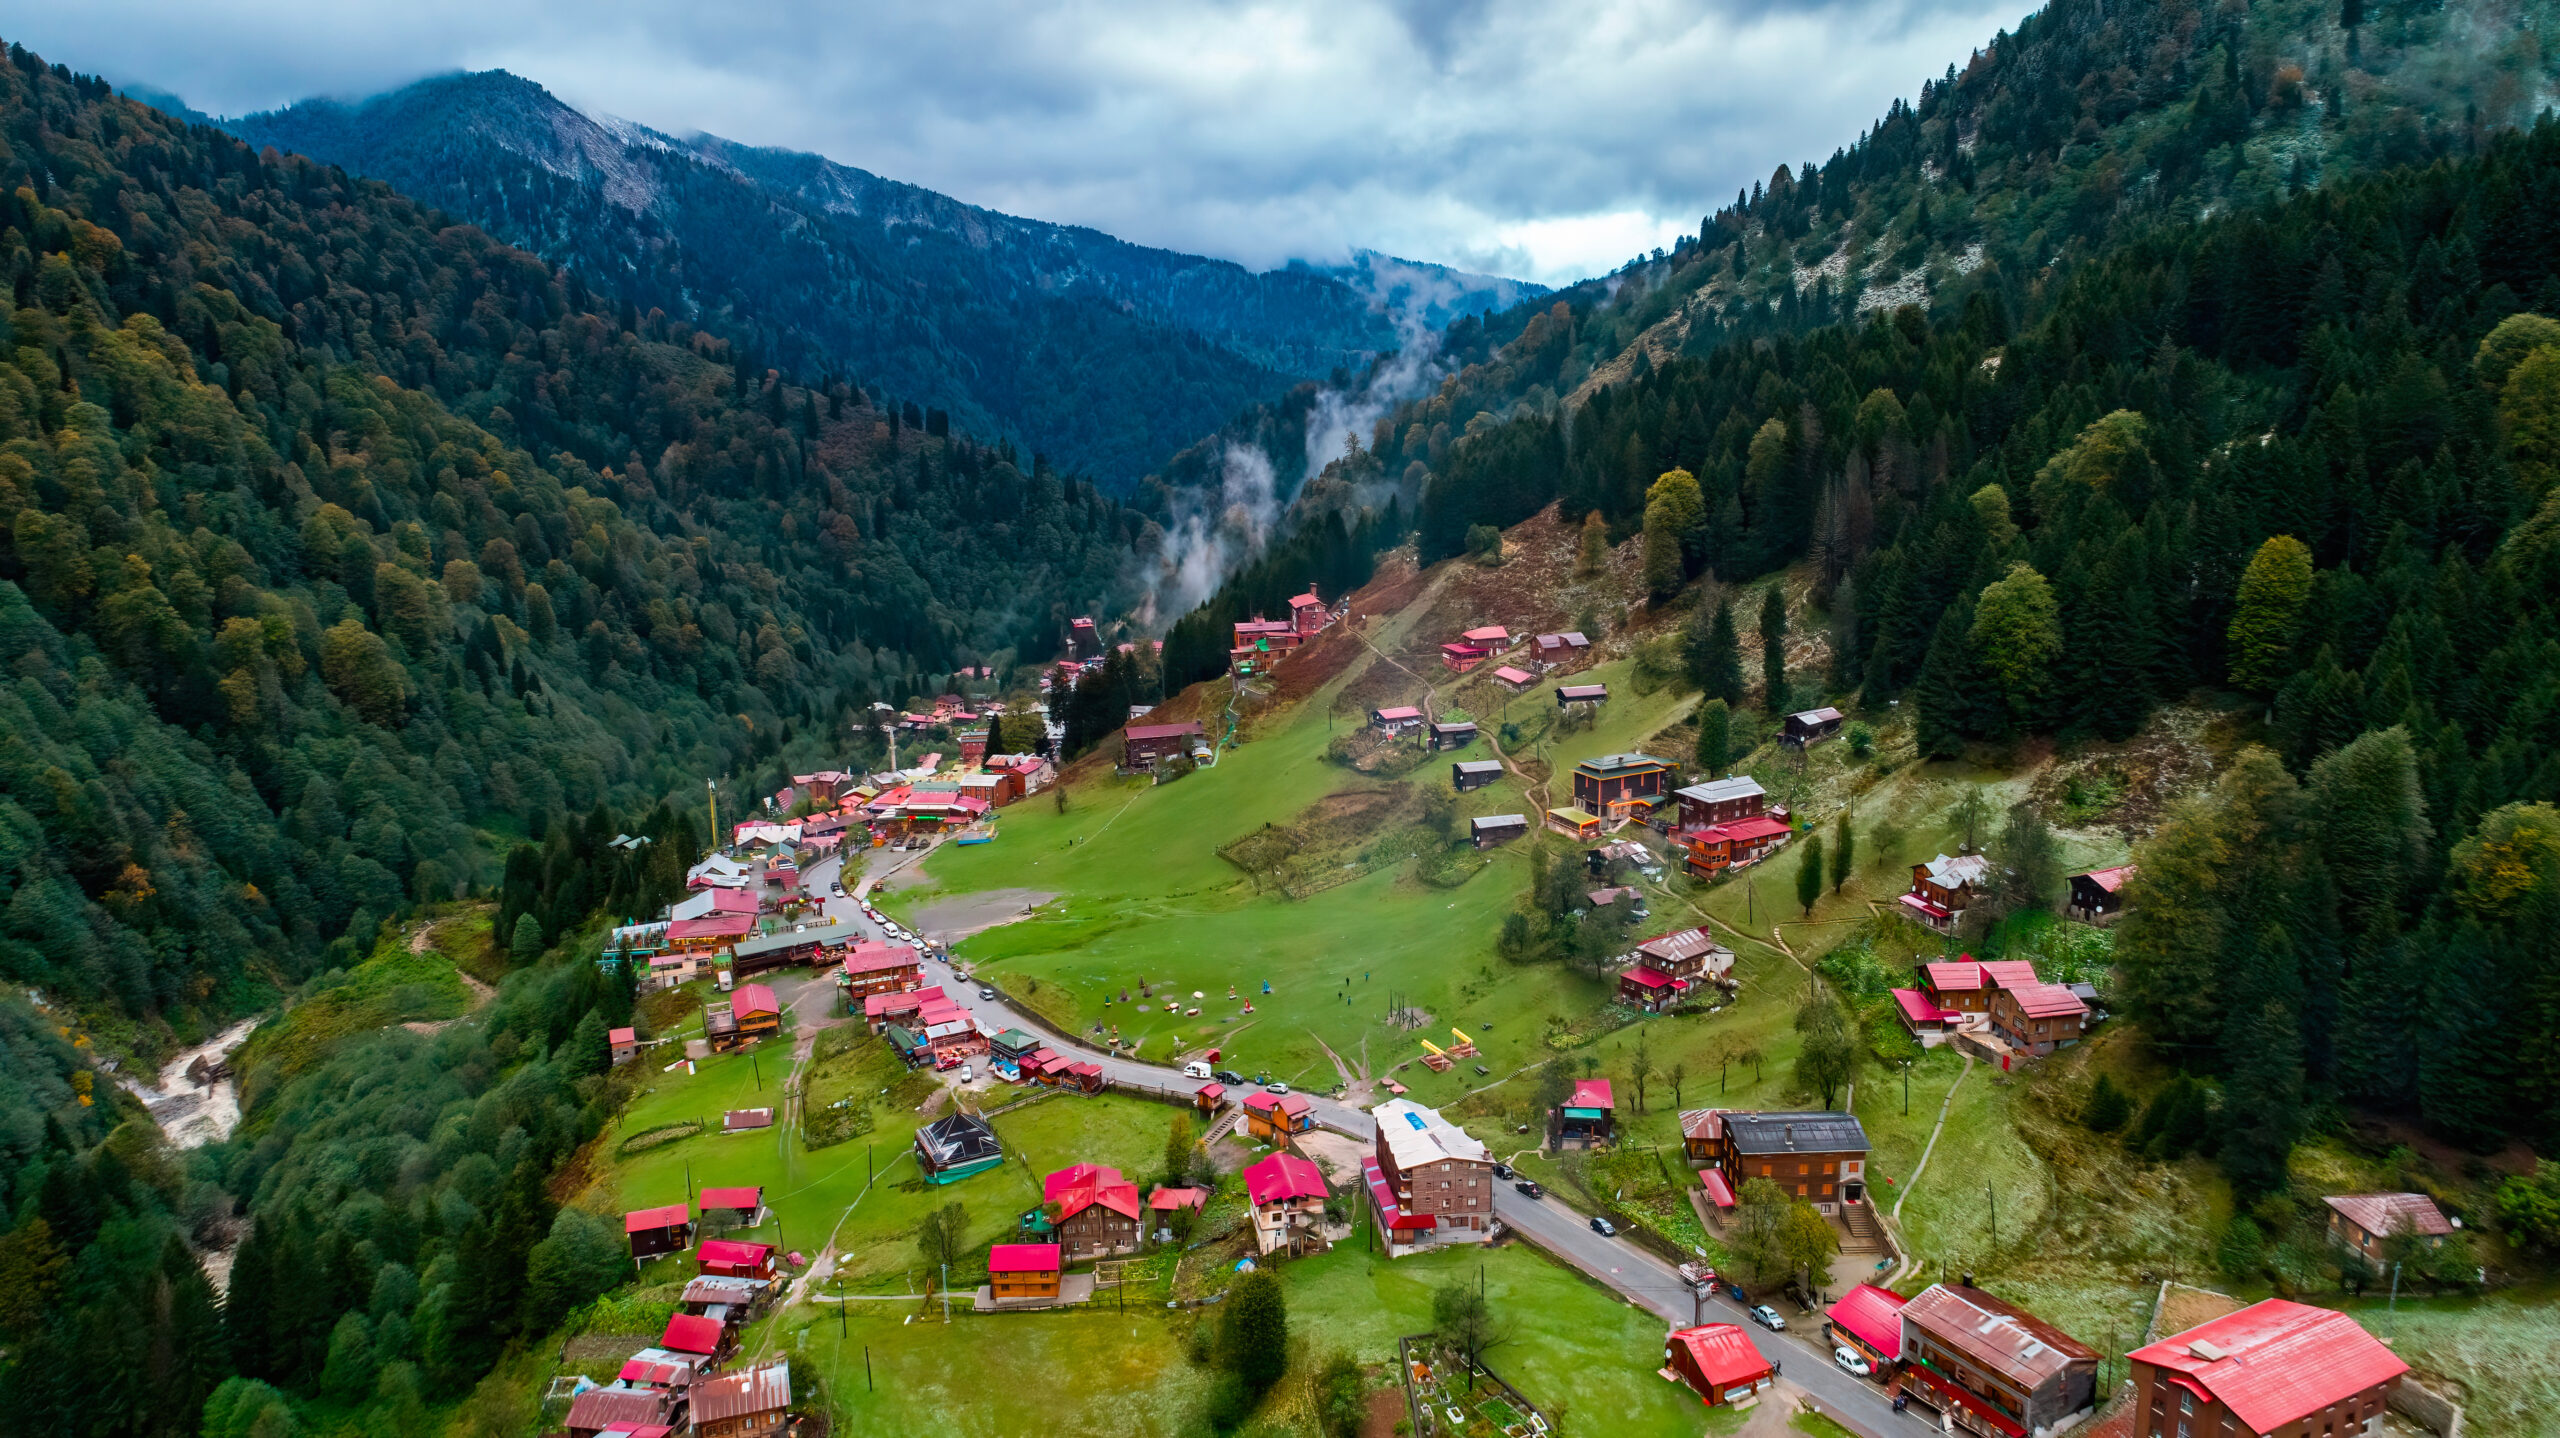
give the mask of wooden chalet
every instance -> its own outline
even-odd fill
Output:
[[[704,1187],[697,1200],[703,1220],[736,1227],[753,1226],[763,1208],[761,1186],[733,1186],[729,1187]]]
[[[1551,831],[1580,842],[1596,841],[1601,835],[1603,825],[1600,817],[1576,807],[1563,807],[1546,810],[1544,826]]]
[[[1426,722],[1422,710],[1411,706],[1397,706],[1371,710],[1371,725],[1389,736],[1399,736],[1420,730]]]
[[[678,1312],[670,1316],[658,1347],[671,1352],[698,1356],[708,1361],[706,1367],[717,1368],[727,1357],[734,1347],[734,1337],[721,1322],[708,1316]]]
[[[1246,1167],[1243,1172],[1258,1251],[1265,1256],[1282,1248],[1295,1253],[1321,1219],[1329,1192],[1320,1170],[1309,1160],[1286,1151],[1272,1153]]]
[[[2344,1312],[2271,1298],[2133,1351],[2128,1357],[2135,1434],[2247,1435],[2251,1438],[2334,1438],[2375,1431],[2409,1365]]]
[[[1712,878],[1727,871],[1756,864],[1789,841],[1793,831],[1784,809],[1737,819],[1681,833],[1677,838],[1686,870],[1695,876]]]
[[[1913,988],[1895,988],[1890,991],[1897,1007],[1897,1017],[1906,1029],[1927,1048],[1962,1027],[1965,1015],[1962,1011],[1940,1008],[1925,991]]]
[[[2083,1418],[2094,1409],[2099,1353],[2046,1322],[1978,1288],[1938,1283],[1899,1307],[1904,1395],[1936,1412],[1947,1425],[1989,1438],[2032,1438]]]
[[[779,1033],[780,1007],[771,989],[760,984],[743,984],[736,988],[728,1004],[706,1008],[706,1033],[712,1051],[725,1053]]]
[[[1502,764],[1496,760],[1453,762],[1451,780],[1455,792],[1464,793],[1499,781],[1505,772]]]
[[[1060,1297],[1063,1266],[1061,1245],[1053,1243],[995,1244],[989,1253],[990,1296],[995,1303],[1055,1303]]]
[[[771,1280],[723,1276],[697,1276],[686,1284],[679,1298],[679,1306],[683,1312],[713,1318],[734,1331],[750,1321],[771,1295],[775,1286]]]
[[[595,1438],[611,1429],[626,1433],[653,1427],[663,1433],[671,1430],[684,1411],[677,1395],[671,1390],[615,1385],[587,1389],[573,1397],[563,1426],[569,1438]]]
[[[623,1027],[609,1030],[607,1034],[611,1065],[618,1066],[631,1061],[637,1056],[640,1047],[635,1028]]]
[[[939,985],[927,988],[871,994],[861,999],[861,1008],[868,1026],[874,1034],[884,1033],[889,1026],[898,1025],[912,1029],[923,1009],[929,1003],[948,1000]]]
[[[1136,1187],[1115,1168],[1080,1163],[1048,1175],[1043,1184],[1044,1211],[1067,1261],[1106,1257],[1137,1251],[1143,1240],[1143,1208]]]
[[[1312,1109],[1305,1096],[1294,1092],[1284,1095],[1258,1090],[1247,1095],[1243,1101],[1246,1131],[1255,1139],[1278,1144],[1297,1134],[1308,1132],[1314,1127]]]
[[[1575,806],[1607,818],[1649,815],[1669,790],[1673,769],[1666,761],[1641,753],[1623,753],[1600,756],[1578,762],[1572,772],[1572,790]]]
[[[1203,741],[1205,732],[1198,721],[1183,721],[1178,723],[1127,726],[1124,730],[1121,769],[1128,772],[1151,772],[1162,762],[1187,753]]]
[[[2051,982],[1999,987],[1992,993],[1988,1013],[1990,1030],[2016,1051],[2043,1057],[2079,1041],[2085,1034],[2090,1020],[2090,1008],[2069,987]]]
[[[693,1226],[689,1205],[677,1204],[626,1213],[626,1233],[633,1259],[643,1259],[682,1251],[692,1243]]]
[[[2370,1261],[2385,1257],[2391,1238],[2403,1234],[2430,1247],[2437,1247],[2455,1228],[2431,1198],[2423,1194],[2403,1192],[2327,1196],[2323,1203],[2330,1210],[2327,1227],[2332,1239]]]
[[[2119,913],[2123,906],[2125,885],[2137,873],[2137,866],[2129,864],[2068,876],[2069,889],[2065,910],[2067,916],[2093,922]]]
[[[1861,1283],[1830,1305],[1825,1314],[1825,1336],[1837,1345],[1847,1347],[1864,1356],[1880,1376],[1888,1373],[1900,1363],[1901,1339],[1899,1312],[1907,1300],[1889,1289]]]
[[[777,1273],[777,1251],[772,1245],[724,1239],[705,1239],[696,1250],[697,1272],[705,1276],[773,1280]]]
[[[1766,793],[1757,781],[1746,775],[1704,782],[1674,791],[1678,806],[1677,830],[1695,830],[1762,815],[1766,807]]]
[[[1436,752],[1462,749],[1473,743],[1477,736],[1478,726],[1469,720],[1445,724],[1433,723],[1428,726],[1429,746]]]
[[[1193,1105],[1204,1114],[1213,1115],[1223,1106],[1226,1090],[1223,1084],[1212,1082],[1204,1084],[1193,1093]]]
[[[1489,625],[1472,628],[1462,633],[1462,642],[1497,650],[1511,643],[1511,635],[1505,626]]]
[[[1549,1148],[1583,1147],[1614,1138],[1614,1100],[1611,1082],[1605,1079],[1576,1080],[1567,1098],[1549,1114]]]
[[[780,968],[824,963],[856,946],[863,932],[850,922],[840,921],[797,929],[788,929],[733,944],[731,968],[737,978]]]
[[[737,942],[753,935],[757,926],[754,913],[711,913],[700,918],[670,921],[665,938],[666,952],[674,954],[714,955],[725,953]]]
[[[1553,693],[1561,710],[1569,711],[1578,708],[1596,709],[1607,702],[1609,695],[1606,684],[1558,686]]]
[[[1700,1395],[1706,1407],[1745,1407],[1757,1402],[1760,1394],[1776,1386],[1775,1369],[1738,1325],[1716,1322],[1673,1331],[1665,1339],[1664,1376],[1685,1384]]]
[[[1536,675],[1513,666],[1501,666],[1492,671],[1492,678],[1510,693],[1519,694],[1526,692],[1537,683]]]
[[[1620,999],[1654,1013],[1693,996],[1708,984],[1730,985],[1735,959],[1733,952],[1716,942],[1708,928],[1698,927],[1672,931],[1641,942],[1632,953],[1633,962],[1620,975]]]
[[[2042,982],[2029,961],[2022,960],[1976,961],[1966,954],[1955,960],[1930,961],[1919,966],[1922,993],[1939,1008],[1967,1015],[1990,1013],[1993,996],[2004,989],[2036,986]]]
[[[1470,821],[1470,835],[1475,848],[1481,850],[1498,846],[1524,836],[1530,831],[1527,816],[1519,814],[1478,816]]]
[[[923,986],[920,956],[912,948],[876,940],[863,940],[852,945],[841,962],[838,981],[849,1006],[873,995],[921,990]]]
[[[1926,863],[1912,865],[1911,888],[1898,900],[1910,916],[1941,933],[1953,930],[1962,913],[1986,887],[1991,873],[1988,858],[1978,854],[1952,857],[1941,854]]]
[[[1461,674],[1470,671],[1492,655],[1494,651],[1488,647],[1462,642],[1451,642],[1440,645],[1441,659],[1445,667]]]
[[[1839,733],[1844,721],[1843,713],[1835,708],[1826,707],[1790,714],[1784,718],[1780,742],[1803,747],[1834,737]]]
[[[1532,655],[1543,671],[1571,663],[1576,663],[1588,657],[1591,646],[1586,636],[1577,631],[1535,636]]]
[[[1825,1214],[1836,1214],[1840,1204],[1864,1201],[1864,1167],[1870,1147],[1862,1126],[1852,1114],[1833,1111],[1781,1111],[1709,1110],[1692,1131],[1689,1113],[1683,1113],[1684,1145],[1693,1160],[1711,1164],[1737,1193],[1749,1179],[1768,1178],[1792,1197],[1812,1203]]]
[[[991,1126],[974,1114],[953,1113],[917,1129],[913,1141],[919,1168],[928,1183],[945,1185],[997,1167],[1004,1161],[1001,1146]]]
[[[788,1362],[781,1360],[695,1384],[691,1397],[692,1438],[766,1438],[787,1432],[792,1395]]]

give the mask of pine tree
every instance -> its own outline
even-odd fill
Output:
[[[1942,613],[1911,692],[1915,715],[1915,740],[1923,759],[1950,759],[1962,754],[1969,732],[1976,678],[1970,630],[1974,619],[1971,599],[1961,598]]]
[[[2291,671],[2296,635],[2313,587],[2313,561],[2309,547],[2291,535],[2277,535],[2262,543],[2240,580],[2228,632],[2230,682],[2255,693],[2272,693]]]
[[[1796,894],[1804,914],[1808,919],[1824,888],[1825,870],[1822,835],[1818,832],[1806,834],[1801,841],[1802,851],[1796,878]]]
[[[1719,600],[1701,606],[1692,619],[1686,655],[1691,678],[1710,700],[1722,700],[1730,709],[1743,703],[1743,684],[1738,637],[1729,607]]]
[[[1220,1333],[1219,1355],[1222,1367],[1238,1378],[1250,1394],[1259,1395],[1276,1383],[1287,1366],[1288,1315],[1285,1294],[1276,1275],[1266,1268],[1246,1274],[1228,1290]]]
[[[2131,1116],[2131,1103],[2124,1091],[2114,1083],[2110,1075],[2101,1072],[2083,1109],[2083,1123],[2093,1131],[2104,1134],[2116,1132],[2124,1126]]]
[[[1856,838],[1851,813],[1844,809],[1835,819],[1830,853],[1831,889],[1836,895],[1855,870]]]
[[[1783,711],[1787,704],[1786,659],[1787,613],[1783,585],[1774,582],[1766,592],[1759,616],[1759,635],[1761,640],[1764,708],[1773,715]]]
[[[1695,756],[1699,768],[1712,777],[1723,777],[1731,765],[1731,711],[1723,698],[1710,698],[1701,705],[1698,716],[1698,733]]]

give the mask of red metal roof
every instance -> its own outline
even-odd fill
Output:
[[[1826,1310],[1829,1321],[1856,1337],[1889,1362],[1899,1360],[1901,1335],[1899,1311],[1907,1300],[1889,1290],[1870,1284],[1859,1284]]]
[[[1948,917],[1951,911],[1916,894],[1905,893],[1897,896],[1899,903],[1931,918],[1942,919]],[[1963,987],[1980,987],[1977,983]]]
[[[2453,1232],[2452,1225],[2427,1195],[2414,1193],[2376,1193],[2329,1196],[2324,1202],[2371,1235],[2390,1236],[2405,1227],[2417,1236],[2441,1236]]]
[[[1310,1161],[1288,1152],[1276,1152],[1250,1165],[1243,1171],[1250,1202],[1256,1205],[1305,1198],[1324,1198],[1328,1191],[1320,1170]]]
[[[706,1210],[714,1208],[752,1209],[761,1207],[761,1186],[737,1186],[733,1187],[706,1187],[701,1191],[698,1202]]]
[[[1902,1309],[1905,1319],[1927,1331],[1933,1339],[2010,1382],[2031,1390],[2076,1361],[2096,1362],[2097,1352],[2046,1322],[1980,1289],[1937,1283],[1909,1300]]]
[[[1493,677],[1507,684],[1517,686],[1532,682],[1534,676],[1515,667],[1509,666],[1502,666],[1493,671]]]
[[[2133,1352],[2130,1359],[2187,1376],[2200,1383],[2254,1432],[2270,1432],[2408,1371],[2408,1365],[2344,1313],[2271,1298]]]
[[[1614,1108],[1613,1090],[1610,1081],[1602,1079],[1587,1079],[1575,1082],[1566,1105],[1570,1107]]]
[[[1621,976],[1623,980],[1648,989],[1659,989],[1668,987],[1672,982],[1670,977],[1647,965],[1637,965],[1623,972]]]
[[[636,1032],[633,1028],[625,1027],[608,1030],[608,1043],[617,1045],[636,1042]]]
[[[1710,1387],[1718,1391],[1770,1375],[1773,1370],[1738,1324],[1708,1324],[1672,1332],[1665,1344],[1685,1349]]]
[[[2026,1430],[1999,1410],[1942,1377],[1922,1364],[1916,1362],[1905,1371],[1908,1377],[1919,1382],[1935,1394],[1941,1406],[1952,1403],[1981,1419],[2003,1438],[2025,1438]]]
[[[701,1425],[787,1409],[791,1402],[788,1362],[775,1362],[765,1366],[712,1379],[693,1388],[690,1399],[690,1415],[694,1424]]]
[[[1080,1163],[1047,1175],[1043,1183],[1044,1201],[1060,1205],[1060,1221],[1097,1205],[1131,1218],[1139,1218],[1141,1206],[1136,1187],[1115,1168]]]
[[[607,1430],[653,1422],[666,1416],[667,1396],[653,1389],[591,1388],[572,1399],[564,1426],[576,1429]]]
[[[775,1251],[774,1246],[741,1241],[716,1239],[702,1241],[697,1251],[698,1262],[705,1264],[723,1264],[754,1267],[763,1265]]]
[[[1207,1098],[1214,1103],[1222,1099],[1226,1091],[1223,1085],[1212,1082],[1203,1085],[1195,1092],[1196,1096]]]
[[[1917,990],[1897,988],[1891,992],[1904,1018],[1913,1024],[1934,1024],[1962,1016],[1956,1011],[1943,1009],[1929,1002],[1928,997]]]
[[[1061,1246],[1056,1244],[998,1244],[991,1247],[988,1265],[989,1273],[1055,1273],[1061,1270]]]
[[[670,1319],[659,1346],[676,1352],[709,1355],[717,1353],[724,1334],[721,1322],[706,1315],[675,1314]]]
[[[2030,1018],[2051,1018],[2084,1015],[2088,1012],[2086,1004],[2067,987],[2059,984],[2039,983],[2032,985],[2018,986],[2009,991],[2013,1000],[2018,1003],[2024,1015]]]
[[[1421,718],[1421,712],[1418,708],[1407,706],[1392,707],[1375,710],[1374,718],[1381,722],[1392,722]]]
[[[1487,644],[1500,644],[1508,641],[1509,633],[1504,626],[1485,626],[1465,631],[1461,637],[1470,643]]]
[[[1719,1209],[1729,1209],[1736,1206],[1736,1197],[1721,1170],[1709,1168],[1701,1172],[1702,1188]]]
[[[848,975],[917,967],[918,961],[913,950],[890,945],[877,940],[862,940],[850,947],[841,967]]]
[[[2119,892],[2125,882],[2135,875],[2138,866],[2129,864],[2108,869],[2089,872],[2083,876],[2104,892],[2111,893]]]
[[[1362,1180],[1389,1229],[1407,1231],[1436,1229],[1436,1217],[1430,1214],[1409,1214],[1402,1211],[1380,1166],[1374,1158],[1363,1158],[1361,1162]]]
[[[754,1014],[780,1014],[780,1006],[772,989],[762,984],[742,984],[736,988],[731,1003],[731,1013],[741,1018]]]
[[[687,1204],[676,1204],[626,1213],[626,1233],[635,1233],[677,1226],[687,1223],[690,1218],[690,1210]]]
[[[1968,959],[1956,961],[1937,961],[1923,965],[1923,972],[1930,987],[1938,991],[1973,991],[1985,987],[1986,981],[1982,965]],[[1945,912],[1932,903],[1928,908],[1940,913]],[[1914,897],[1906,894],[1905,899]]]
[[[1766,815],[1740,818],[1694,831],[1693,837],[1701,841],[1751,843],[1790,833],[1790,825],[1786,820]]]
[[[673,921],[667,933],[670,940],[697,938],[735,938],[751,933],[755,923],[754,916],[747,914],[717,914],[703,918]]]
[[[1257,1091],[1245,1097],[1244,1106],[1249,1110],[1274,1110],[1293,1118],[1309,1111],[1308,1101],[1299,1094],[1276,1095],[1265,1091]]]
[[[1191,1187],[1158,1187],[1148,1195],[1148,1208],[1153,1211],[1170,1211],[1182,1208],[1203,1208],[1208,1195],[1205,1190]]]
[[[1983,961],[1980,966],[1986,982],[1994,988],[2005,989],[2023,989],[2041,983],[2031,961],[2021,960]]]

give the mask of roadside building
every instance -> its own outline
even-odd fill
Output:
[[[1419,708],[1408,706],[1396,706],[1372,710],[1371,717],[1372,726],[1389,736],[1401,736],[1419,731],[1425,724],[1425,717]]]
[[[988,1263],[992,1299],[997,1303],[1016,1302],[1055,1302],[1060,1296],[1063,1258],[1060,1244],[997,1244],[991,1248]]]
[[[1911,1298],[1899,1310],[1905,1394],[1932,1409],[1956,1427],[1991,1438],[2035,1438],[2084,1417],[2094,1408],[2099,1353],[2046,1322],[1978,1288],[1938,1283]]]
[[[2088,1006],[2067,986],[2048,982],[1996,988],[1988,1010],[1989,1026],[2000,1039],[2021,1052],[2043,1057],[2079,1041],[2085,1035],[2090,1013]]]
[[[1737,1325],[1720,1323],[1702,1325],[1670,1332],[1665,1341],[1664,1373],[1699,1393],[1706,1407],[1744,1407],[1756,1403],[1760,1394],[1776,1385],[1773,1365],[1761,1355],[1747,1334]]]
[[[1451,723],[1433,723],[1428,726],[1430,746],[1436,752],[1462,749],[1473,743],[1477,736],[1478,726],[1469,720]]]
[[[2409,1365],[2345,1313],[2271,1298],[2129,1353],[2135,1438],[2175,1438],[2179,1435],[2249,1435],[2254,1438],[2337,1438],[2374,1431]]]
[[[1554,692],[1560,710],[1569,711],[1576,709],[1597,709],[1606,703],[1609,696],[1606,684],[1560,685]]]
[[[730,946],[754,934],[756,922],[753,913],[713,913],[701,918],[671,921],[666,934],[666,952],[676,954],[713,955],[727,952]]]
[[[1757,781],[1746,775],[1703,782],[1674,791],[1678,804],[1677,830],[1688,831],[1761,815],[1766,807],[1766,793]]]
[[[1382,1230],[1401,1236],[1407,1249],[1431,1244],[1488,1240],[1493,1216],[1491,1156],[1482,1144],[1429,1108],[1400,1097],[1372,1109],[1376,1131],[1372,1157],[1364,1162],[1364,1181],[1373,1168],[1383,1189],[1373,1183],[1372,1198],[1382,1206]]]
[[[1137,1251],[1143,1240],[1143,1210],[1137,1188],[1115,1168],[1080,1163],[1048,1175],[1043,1184],[1044,1206],[1056,1238],[1069,1262]]]
[[[1907,1300],[1889,1289],[1872,1284],[1859,1284],[1829,1306],[1825,1314],[1825,1333],[1834,1343],[1862,1354],[1881,1377],[1899,1364],[1901,1351],[1900,1310]]]
[[[1123,733],[1122,769],[1129,772],[1152,772],[1163,762],[1186,753],[1205,736],[1203,726],[1195,720],[1176,723],[1128,726]]]
[[[1526,835],[1530,829],[1525,814],[1502,814],[1477,817],[1469,821],[1473,845],[1479,850],[1495,847]]]
[[[913,1141],[919,1167],[928,1183],[940,1185],[952,1183],[999,1166],[1003,1160],[1002,1150],[994,1131],[984,1120],[970,1113],[953,1113],[917,1129]]]
[[[1864,1201],[1864,1166],[1870,1146],[1860,1122],[1851,1114],[1834,1111],[1758,1111],[1724,1110],[1719,1113],[1708,1158],[1737,1192],[1749,1179],[1768,1178],[1790,1196],[1810,1202],[1826,1215],[1838,1213],[1840,1204]]]
[[[697,1383],[691,1394],[692,1438],[763,1438],[787,1431],[792,1397],[788,1361],[778,1361]]]
[[[1223,1084],[1213,1082],[1203,1084],[1193,1095],[1194,1106],[1206,1115],[1214,1115],[1223,1105],[1226,1090]]]
[[[1576,807],[1612,819],[1631,814],[1641,817],[1649,815],[1668,792],[1672,769],[1664,760],[1640,753],[1619,753],[1582,760],[1572,770],[1572,792]]]
[[[1611,1081],[1604,1079],[1576,1080],[1568,1096],[1549,1116],[1549,1148],[1585,1147],[1614,1138],[1614,1098]]]
[[[2423,1194],[2402,1192],[2335,1195],[2323,1199],[2329,1211],[2327,1227],[2332,1239],[2370,1261],[2384,1257],[2390,1238],[2403,1233],[2431,1248],[2440,1246],[2444,1238],[2456,1230],[2432,1199]]]
[[[732,973],[740,978],[779,968],[822,963],[853,948],[862,937],[862,931],[849,921],[839,921],[780,931],[755,938],[741,940],[732,946]]]
[[[922,986],[921,959],[913,948],[867,939],[851,944],[842,961],[839,980],[849,1008],[872,995],[921,990]]]
[[[1678,1116],[1683,1138],[1683,1156],[1690,1164],[1711,1164],[1719,1161],[1721,1153],[1721,1109],[1681,1110]]]
[[[1314,1126],[1311,1106],[1305,1096],[1296,1093],[1278,1094],[1258,1090],[1247,1095],[1243,1101],[1245,1126],[1251,1138],[1280,1145],[1295,1135],[1310,1131]]]
[[[1282,1248],[1295,1253],[1321,1220],[1329,1193],[1321,1172],[1311,1161],[1283,1150],[1271,1154],[1246,1167],[1243,1172],[1259,1252],[1266,1255]]]
[[[1837,708],[1826,707],[1787,715],[1783,723],[1781,742],[1803,747],[1837,736],[1845,718]]]
[[[750,1044],[779,1033],[781,1006],[770,987],[759,984],[737,985],[726,1008],[714,1007],[707,1011],[707,1019],[715,1020],[725,1015],[731,1021],[727,1024],[707,1023],[708,1036],[715,1051],[725,1051]]]
[[[884,1033],[892,1024],[914,1029],[918,1017],[927,1003],[945,1000],[943,990],[937,985],[928,988],[868,995],[861,1002],[866,1022],[873,1034]]]
[[[682,1251],[691,1244],[693,1228],[689,1205],[677,1204],[626,1213],[626,1231],[632,1258],[641,1259]]]
[[[617,1066],[632,1061],[640,1050],[635,1028],[623,1027],[608,1030],[608,1039],[611,1065]]]
[[[1310,636],[1321,630],[1328,621],[1328,612],[1315,585],[1310,585],[1309,590],[1290,599],[1292,627],[1300,636]]]
[[[2069,892],[2065,908],[2066,916],[2093,922],[2112,916],[2122,911],[2125,885],[2138,873],[2137,866],[2129,864],[2068,876]]]
[[[1505,772],[1501,763],[1495,760],[1452,763],[1452,788],[1457,792],[1464,793],[1499,781]]]
[[[1910,889],[1898,900],[1910,915],[1926,925],[1941,932],[1951,931],[1963,912],[1989,882],[1989,860],[1980,854],[1952,857],[1941,854],[1926,863],[1913,865]]]

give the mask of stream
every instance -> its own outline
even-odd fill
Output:
[[[127,1086],[144,1101],[172,1148],[190,1149],[227,1138],[240,1118],[237,1089],[227,1070],[227,1057],[243,1044],[260,1020],[253,1018],[240,1021],[208,1041],[177,1053],[161,1069],[154,1086],[147,1087],[128,1078]]]

